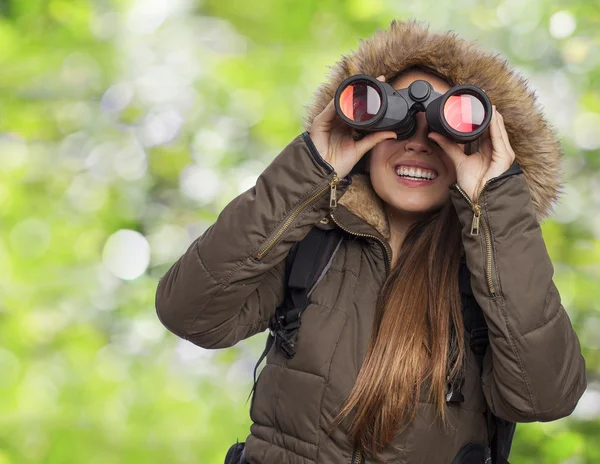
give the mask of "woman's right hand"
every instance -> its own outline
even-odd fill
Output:
[[[379,131],[371,133],[358,141],[354,141],[352,137],[352,129],[337,115],[333,98],[322,112],[314,118],[309,134],[320,155],[333,167],[338,177],[342,178],[347,176],[363,155],[380,142],[389,139],[397,139],[396,133],[391,131]],[[384,82],[386,78],[382,75],[376,78],[380,81]]]

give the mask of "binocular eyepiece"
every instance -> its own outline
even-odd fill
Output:
[[[408,88],[396,90],[388,83],[379,81],[370,75],[358,74],[345,79],[337,89],[334,102],[337,113],[344,122],[359,132],[390,131],[396,132],[399,140],[411,137],[416,129],[416,114],[420,111],[425,112],[429,130],[437,132],[459,143],[467,143],[475,141],[488,128],[492,115],[492,105],[490,100],[482,89],[470,84],[456,85],[443,94],[434,91],[430,83],[424,80],[417,80],[411,83]]]

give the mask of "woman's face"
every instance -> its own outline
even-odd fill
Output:
[[[389,213],[407,213],[412,216],[438,209],[449,199],[449,186],[456,181],[456,173],[452,161],[438,145],[427,137],[428,129],[424,111],[416,114],[417,125],[416,131],[410,138],[402,140],[386,140],[377,144],[370,152],[367,165],[374,190],[385,203]],[[411,70],[399,76],[391,85],[396,89],[406,88],[414,81],[420,79],[428,81],[436,92],[443,93],[450,89],[449,85],[439,77],[419,70]],[[412,180],[409,176],[424,176],[430,179]]]

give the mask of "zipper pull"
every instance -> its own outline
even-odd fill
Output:
[[[478,235],[479,233],[479,225],[480,219],[481,209],[479,204],[475,204],[474,207],[474,213],[472,225],[471,230],[471,235]]]
[[[335,208],[337,205],[336,190],[336,186],[339,182],[339,178],[335,175],[334,176],[330,183],[331,188],[330,193],[330,208]]]

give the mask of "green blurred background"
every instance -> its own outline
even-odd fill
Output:
[[[600,463],[600,307],[598,301],[600,276],[600,7],[596,1],[503,0],[440,0],[413,3],[390,0],[252,0],[142,0],[118,2],[107,0],[0,0],[0,464],[51,463],[221,463],[231,442],[246,440],[250,424],[247,402],[254,363],[262,350],[265,333],[227,350],[207,351],[175,337],[160,324],[153,307],[157,280],[232,198],[251,187],[262,170],[301,130],[306,103],[332,64],[378,28],[386,28],[393,18],[427,20],[433,30],[451,29],[507,57],[529,80],[564,144],[567,188],[554,217],[543,224],[544,237],[555,266],[555,281],[582,343],[588,369],[589,387],[572,416],[553,423],[518,424],[511,463],[577,464]]]

